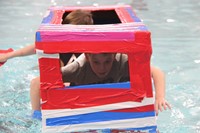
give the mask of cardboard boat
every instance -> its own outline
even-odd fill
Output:
[[[142,132],[155,133],[157,129],[155,112],[154,107],[154,100],[152,92],[152,88],[150,72],[150,60],[152,52],[151,39],[151,33],[136,15],[129,5],[118,6],[78,7],[50,7],[39,28],[36,33],[36,51],[39,57],[39,61],[41,84],[42,116],[42,132],[88,132],[96,130],[100,130],[105,133],[130,132]],[[77,86],[73,88],[69,87],[65,87],[63,82],[60,68],[59,53],[97,53],[101,52],[108,53],[124,53],[128,55],[129,64],[130,82],[119,83],[101,84]],[[94,25],[62,25],[62,19],[70,12],[79,9],[84,9],[92,11],[94,21]]]

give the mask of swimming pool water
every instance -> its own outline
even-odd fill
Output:
[[[156,0],[152,1],[146,0],[111,0],[107,1],[89,0],[52,0],[47,1],[35,0],[30,1],[22,0],[18,1],[10,0],[6,1],[0,1],[0,49],[6,49],[11,47],[15,49],[18,49],[34,42],[34,38],[35,32],[40,24],[46,9],[51,5],[64,5],[73,6],[96,5],[94,6],[103,5],[126,4],[131,5],[136,13],[144,22],[152,33],[152,43],[153,49],[152,64],[159,67],[165,71],[166,75],[166,99],[172,104],[172,111],[165,111],[159,114],[157,123],[159,130],[163,133],[200,133],[200,94],[199,96],[200,88],[200,51],[199,53],[200,47],[200,19],[199,15],[200,9],[200,0]],[[30,80],[39,74],[37,68],[37,58],[35,55],[27,57],[11,59],[2,67],[0,69],[0,132],[5,133],[36,133],[41,132],[41,122],[30,118],[31,111],[29,95],[29,88]]]

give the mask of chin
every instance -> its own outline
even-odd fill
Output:
[[[96,75],[100,78],[104,78],[108,75],[107,74],[105,75]]]

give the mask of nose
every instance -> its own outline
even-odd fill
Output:
[[[102,74],[103,73],[106,71],[106,65],[105,64],[101,64],[99,68],[99,70]]]

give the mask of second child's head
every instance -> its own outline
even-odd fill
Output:
[[[90,65],[92,70],[99,78],[103,78],[107,76],[111,70],[112,68],[113,63],[115,59],[115,55],[117,54],[106,53],[96,54],[87,54],[89,53],[85,54],[86,58]]]
[[[91,12],[86,10],[75,10],[71,12],[65,17],[65,18],[62,23],[62,24],[66,24],[81,25],[93,25],[93,20]]]

